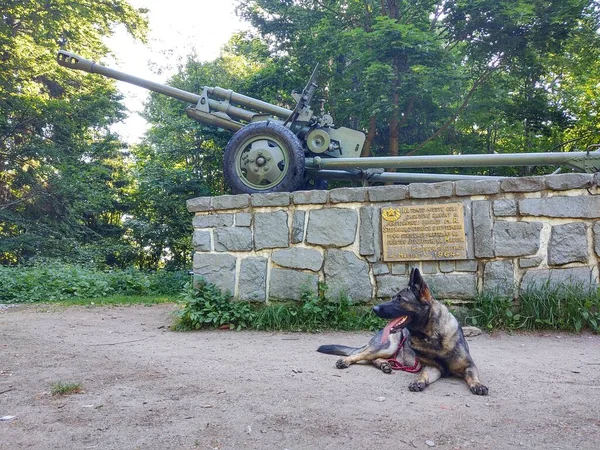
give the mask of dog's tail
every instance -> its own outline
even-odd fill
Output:
[[[317,350],[317,352],[334,355],[347,356],[351,355],[356,352],[358,348],[340,345],[321,345]]]

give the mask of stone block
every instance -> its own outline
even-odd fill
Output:
[[[235,226],[240,227],[249,227],[251,226],[252,218],[252,214],[250,213],[236,213],[235,216]]]
[[[594,224],[593,228],[594,240],[594,249],[597,256],[600,256],[600,221],[599,221]]]
[[[198,197],[196,198],[190,199],[186,201],[186,207],[189,212],[201,212],[208,211],[212,209],[212,197]]]
[[[392,185],[390,186],[380,186],[367,188],[368,197],[371,202],[384,202],[397,201],[406,199],[408,191],[408,187],[403,185]]]
[[[575,267],[577,268],[547,269],[540,269],[528,270],[523,277],[520,288],[521,293],[529,290],[550,289],[559,289],[569,286],[583,289],[584,290],[595,290],[598,286],[598,280],[593,274],[592,267]]]
[[[381,252],[381,229],[380,222],[381,220],[379,207],[362,207],[360,210],[359,245],[359,255],[379,255]]]
[[[499,221],[494,224],[493,231],[493,239],[496,256],[520,256],[533,255],[539,250],[540,244],[540,236],[543,225],[539,222],[511,222]]]
[[[439,264],[439,268],[442,273],[449,273],[454,271],[455,267],[455,262],[453,261],[440,261]]]
[[[389,268],[387,263],[380,262],[378,263],[373,264],[373,275],[377,276],[380,275],[389,274],[390,272]]]
[[[546,184],[549,190],[563,190],[587,188],[592,186],[593,182],[593,174],[581,173],[567,173],[563,174],[551,175],[546,176]]]
[[[493,201],[493,209],[494,215],[498,217],[515,216],[517,215],[517,204],[516,200],[512,199],[501,199]]]
[[[251,197],[251,202],[252,206],[259,207],[287,206],[290,204],[290,193],[284,192],[275,192],[277,193],[254,194]]]
[[[322,268],[324,257],[318,250],[299,247],[292,248],[281,250],[277,250],[272,253],[272,262],[282,267],[298,269],[305,269],[317,272]]]
[[[294,244],[302,242],[304,238],[305,212],[300,210],[295,211],[293,216],[292,223],[291,242]]]
[[[250,203],[250,194],[239,194],[237,195],[224,195],[216,197],[213,197],[212,204],[213,209],[218,210],[236,209],[247,208]]]
[[[238,299],[243,301],[266,302],[266,297],[267,263],[267,258],[261,257],[248,257],[241,260],[238,288]]]
[[[212,247],[211,246],[211,235],[210,231],[204,230],[194,230],[192,238],[192,245],[195,250],[205,252],[211,251]]]
[[[477,276],[473,273],[453,273],[451,274],[435,274],[424,277],[427,284],[430,288],[437,300],[456,299],[473,299],[477,294]]]
[[[491,213],[490,201],[472,201],[472,218],[474,238],[474,252],[476,257],[481,258],[493,257],[494,255],[492,236],[493,223]]]
[[[542,257],[534,257],[530,258],[520,258],[519,261],[519,267],[522,268],[530,268],[537,267],[542,263],[543,259]]]
[[[306,237],[306,243],[328,247],[342,247],[352,244],[355,240],[358,221],[358,214],[356,210],[340,208],[333,208],[329,209],[311,210],[309,214]]]
[[[478,264],[477,261],[471,260],[461,260],[459,261],[455,261],[455,270],[461,272],[477,272],[478,268]]]
[[[409,190],[410,198],[442,198],[451,197],[453,194],[453,183],[448,181],[449,182],[429,183],[414,183],[409,185]]]
[[[284,248],[289,246],[289,239],[288,216],[287,212],[283,211],[265,213],[256,213],[254,216],[254,246],[256,250],[267,248]]]
[[[202,277],[207,282],[215,285],[224,292],[235,293],[236,277],[236,257],[228,254],[217,254],[195,253],[193,259],[193,268],[194,274]]]
[[[308,292],[315,295],[318,293],[318,275],[292,270],[272,268],[270,273],[269,292],[269,297],[271,300],[282,301],[292,300],[301,301],[303,292]]]
[[[495,180],[461,180],[455,182],[455,191],[457,196],[462,196],[485,195],[494,194],[498,193],[500,189],[500,185],[499,181]]]
[[[514,269],[513,262],[509,260],[504,261],[495,261],[486,263],[484,270],[483,290],[498,295],[513,297],[515,285],[514,274]]]
[[[366,200],[367,196],[366,188],[359,187],[361,188],[341,188],[333,189],[329,191],[329,201],[332,203],[363,202]]]
[[[571,197],[561,196],[559,197],[550,197],[531,199],[524,199],[519,201],[519,211],[522,216],[538,216],[560,218],[600,218],[600,196],[581,196]]]
[[[394,275],[403,275],[407,273],[407,265],[404,263],[392,263],[392,268],[391,273]]]
[[[233,214],[207,214],[205,215],[198,215],[194,216],[192,220],[192,224],[194,228],[208,228],[225,227],[229,227],[233,225]]]
[[[588,249],[586,224],[577,222],[552,226],[550,238],[548,245],[548,265],[560,265],[575,262],[582,262],[587,263],[589,258]]]
[[[292,202],[295,204],[326,204],[328,196],[328,191],[324,190],[311,190],[309,191],[296,191],[292,193]]]
[[[535,192],[540,191],[545,189],[545,177],[516,177],[514,178],[507,178],[500,180],[500,188],[502,192]]]
[[[426,262],[422,262],[421,267],[422,265],[422,269],[421,269],[424,274],[433,274],[438,272],[438,265],[436,261],[424,261]]]
[[[214,245],[215,251],[222,252],[233,251],[231,252],[240,251],[247,251],[252,250],[252,234],[250,228],[246,227],[229,227],[225,228],[216,228],[214,231]]]
[[[376,277],[376,298],[390,298],[403,289],[407,286],[409,280],[408,276],[388,275],[382,275]]]
[[[371,300],[372,294],[372,287],[369,275],[369,266],[367,262],[356,256],[353,252],[335,249],[327,249],[325,256],[324,271],[329,297],[334,300],[338,299],[340,295],[346,295],[354,302],[367,302]]]

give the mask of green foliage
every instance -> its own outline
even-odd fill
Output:
[[[215,285],[201,281],[196,288],[188,287],[184,293],[181,300],[182,306],[175,329],[180,330],[190,330],[204,328],[216,328],[225,327],[238,330],[249,327],[255,317],[255,312],[250,304],[243,302],[233,302],[230,294],[221,292]]]
[[[105,272],[82,267],[56,263],[52,264],[46,263],[32,266],[4,267],[0,266],[0,303],[15,303],[48,302],[73,298],[92,299],[115,295],[157,295],[179,293],[189,278],[186,273],[181,271],[177,272],[160,271],[148,273],[135,269],[107,271]]]
[[[594,109],[589,107],[593,97],[593,84],[599,81],[599,18],[597,2],[589,0],[448,0],[407,0],[391,2],[352,1],[310,2],[282,2],[274,0],[245,0],[240,2],[238,13],[253,24],[267,43],[296,66],[295,72],[307,72],[314,61],[320,62],[321,84],[327,88],[325,96],[336,123],[373,131],[374,139],[368,141],[371,155],[404,154],[504,153],[582,149],[595,140],[600,123]],[[499,170],[498,174],[523,175],[524,169]],[[550,168],[538,168],[536,173],[546,173]]]
[[[519,322],[521,318],[520,314],[513,313],[514,308],[512,299],[508,297],[495,295],[488,293],[483,293],[476,298],[473,306],[466,315],[466,322],[467,324],[484,328],[488,330],[503,329],[516,329],[524,327],[523,321]]]
[[[215,286],[201,281],[196,289],[188,288],[181,301],[182,308],[179,312],[177,321],[173,328],[181,331],[205,328],[218,328],[225,327],[238,330],[243,329],[282,331],[313,331],[326,329],[347,330],[375,330],[384,326],[385,322],[377,317],[367,308],[353,305],[346,297],[342,296],[335,301],[326,296],[326,286],[320,285],[319,295],[303,293],[301,301],[266,305],[260,305],[253,303],[232,301],[231,296],[223,293]]]
[[[547,285],[542,287],[528,290],[520,294],[518,303],[514,303],[511,298],[487,294],[482,295],[476,299],[473,307],[469,312],[466,320],[468,324],[490,329],[508,329],[541,330],[546,329],[578,332],[585,329],[600,333],[600,290],[591,291],[578,285],[551,286]]]
[[[81,383],[63,382],[56,382],[51,387],[51,396],[61,396],[73,394],[80,393],[82,392],[83,388]]]
[[[591,291],[578,285],[564,285],[553,287],[546,286],[542,289],[530,290],[523,293],[520,298],[520,307],[519,311],[524,323],[524,329],[549,329],[574,331],[578,332],[585,328],[595,332],[600,332],[600,290]]]
[[[73,249],[106,239],[119,239],[123,233],[121,220],[124,173],[123,146],[109,130],[110,125],[124,116],[113,82],[60,67],[56,62],[56,51],[62,47],[98,59],[109,52],[102,40],[119,24],[123,24],[133,36],[143,39],[146,28],[143,10],[136,10],[124,0],[108,0],[101,2],[77,2],[57,0],[50,3],[40,0],[22,1],[0,1],[0,109],[0,264],[22,263],[36,256],[57,256],[70,254]]]

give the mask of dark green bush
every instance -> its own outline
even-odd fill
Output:
[[[196,288],[188,287],[183,294],[181,302],[183,306],[181,310],[175,328],[180,331],[207,328],[218,328],[224,326],[237,329],[249,328],[255,317],[255,310],[248,302],[234,302],[229,294],[222,292],[214,285],[200,280]]]

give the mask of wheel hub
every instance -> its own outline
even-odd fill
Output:
[[[240,167],[243,177],[248,183],[257,187],[269,186],[278,182],[284,174],[284,155],[283,151],[275,142],[265,139],[261,139],[253,142],[247,147],[247,151],[242,153],[240,163]]]

